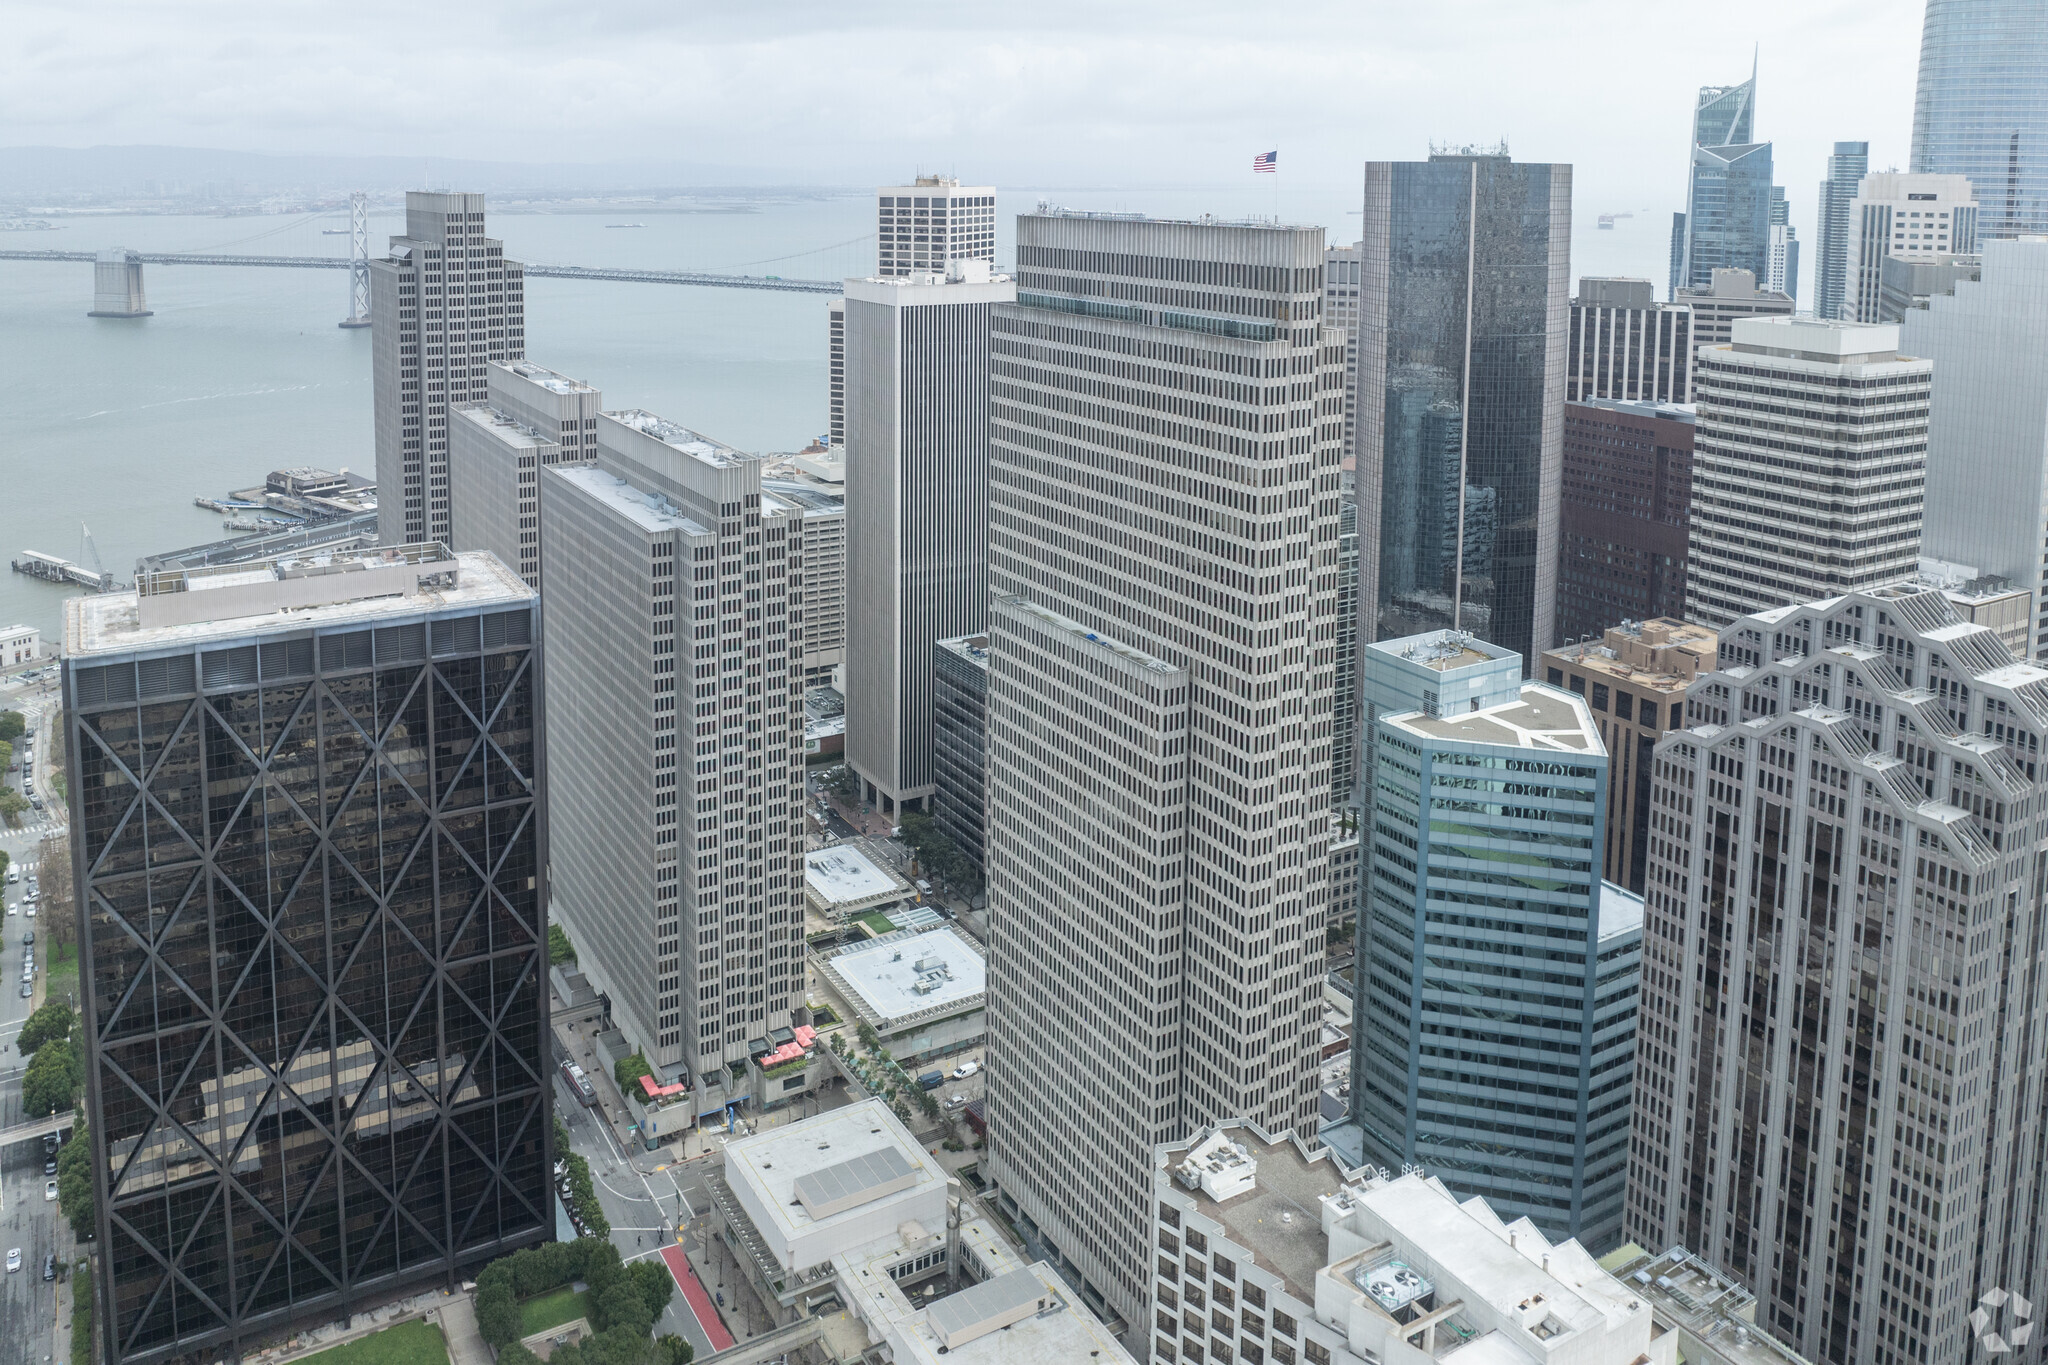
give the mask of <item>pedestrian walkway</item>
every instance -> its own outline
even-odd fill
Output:
[[[686,1254],[680,1245],[671,1244],[663,1249],[662,1256],[691,1310],[711,1343],[714,1352],[726,1350],[735,1345],[735,1338],[725,1325],[710,1296],[689,1264]]]
[[[441,1323],[452,1365],[493,1365],[492,1354],[481,1336],[475,1317],[472,1297],[468,1294],[460,1294],[449,1299],[440,1310]]]

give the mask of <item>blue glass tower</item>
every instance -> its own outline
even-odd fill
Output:
[[[1670,289],[1710,287],[1715,267],[1749,269],[1760,283],[1771,277],[1772,145],[1753,141],[1755,73],[1740,85],[1701,87],[1696,107],[1685,213],[1674,215]]]
[[[1929,0],[1925,12],[1911,150],[1912,171],[1964,175],[1971,180],[1980,206],[1979,237],[1996,238],[2048,232],[2048,0]]]
[[[1369,835],[1358,927],[1351,1115],[1322,1134],[1347,1162],[1396,1169],[1419,1164],[1461,1195],[1483,1195],[1504,1220],[1527,1215],[1550,1237],[1574,1237],[1598,1255],[1620,1240],[1625,1189],[1643,901],[1601,879],[1608,758],[1584,697],[1524,680],[1515,653],[1450,631],[1364,646],[1362,676],[1369,728]]]

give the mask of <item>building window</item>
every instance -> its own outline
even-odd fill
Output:
[[[1606,712],[1609,708],[1609,687],[1604,684],[1594,683],[1592,690],[1592,708],[1597,711]]]
[[[1633,695],[1618,689],[1614,693],[1614,714],[1619,721],[1633,721]]]
[[[1586,682],[1582,676],[1572,675],[1569,680],[1569,689],[1583,696],[1586,691]]]
[[[1311,1340],[1303,1342],[1304,1354],[1310,1365],[1329,1365],[1330,1357],[1328,1348],[1319,1342]]]
[[[1217,1279],[1230,1280],[1235,1280],[1235,1264],[1228,1258],[1219,1254],[1212,1258],[1213,1274]],[[1224,1292],[1219,1290],[1219,1297]]]
[[[1298,1327],[1295,1321],[1288,1313],[1275,1310],[1272,1316],[1273,1331],[1278,1335],[1287,1336],[1294,1336]]]
[[[1562,687],[1564,683],[1564,674],[1561,668],[1547,668],[1546,673],[1546,680],[1550,685]]]

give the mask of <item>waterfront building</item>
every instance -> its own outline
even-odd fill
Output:
[[[1155,1264],[1152,1287],[1152,1359],[1273,1361],[1275,1365],[1420,1365],[1459,1358],[1507,1365],[1677,1365],[1677,1339],[1638,1287],[1604,1271],[1580,1241],[1553,1238],[1534,1225],[1419,1169],[1400,1174],[1341,1162],[1337,1153],[1271,1135],[1247,1122],[1228,1121],[1158,1150],[1153,1167]]]
[[[987,850],[991,1046],[987,1165],[1007,1210],[1046,1241],[1105,1314],[1139,1324],[1149,1295],[1151,1152],[1197,1123],[1244,1113],[1279,1131],[1311,1132],[1316,1120],[1331,761],[1343,335],[1319,324],[1325,243],[1321,229],[1048,210],[1019,218],[1017,300],[993,320]]]
[[[1565,397],[1571,403],[1593,398],[1663,403],[1690,403],[1693,358],[1692,313],[1689,305],[1656,302],[1651,282],[1640,278],[1581,278],[1578,295],[1571,300],[1568,360]]]
[[[1351,1165],[1429,1169],[1463,1195],[1480,1195],[1509,1219],[1527,1217],[1548,1236],[1608,1247],[1621,1237],[1642,900],[1602,878],[1610,760],[1586,697],[1523,678],[1516,654],[1463,634],[1435,633],[1365,646],[1364,683],[1373,713],[1372,792],[1357,950],[1350,1115],[1322,1135]],[[1474,798],[1475,787],[1516,793],[1510,804]]]
[[[548,553],[546,625],[559,668],[552,679],[555,718],[548,749],[555,804],[554,905],[588,979],[610,999],[613,1021],[666,1083],[714,1083],[729,1064],[748,1062],[802,1001],[801,819],[803,747],[803,605],[806,520],[800,509],[762,490],[763,461],[649,413],[623,410],[599,417],[594,462],[542,470],[541,530]]]
[[[1883,171],[1865,177],[1850,208],[1849,254],[1845,277],[1844,313],[1848,320],[1867,322],[1896,321],[1882,316],[1882,268],[1885,260],[1932,261],[1952,255],[1976,252],[1979,210],[1969,180],[1959,175],[1911,175]]]
[[[1009,277],[990,277],[979,258],[951,262],[948,274],[846,280],[847,508],[846,752],[848,765],[863,782],[863,798],[891,818],[925,805],[934,790],[932,747],[932,651],[936,641],[988,629],[990,320],[994,308],[1017,297]]]
[[[1684,611],[1696,410],[1686,405],[1592,399],[1565,405],[1564,468],[1557,602],[1558,637],[1568,642],[1596,636],[1618,622],[1676,615]]]
[[[2038,817],[2048,793],[2040,752],[2048,735],[2048,669],[2015,661],[1990,627],[1966,623],[1938,590],[1908,583],[1746,614],[1721,632],[1718,667],[1687,689],[1687,727],[1657,748],[1627,1233],[1643,1247],[1688,1247],[1756,1291],[1760,1322],[1811,1359],[1886,1364],[1975,1359],[1971,1315],[1989,1286],[2037,1303],[2048,1290],[2038,1206],[2047,1193],[2035,1093],[2017,1078],[2042,1074],[2048,1001],[2027,987],[2048,849]]]
[[[831,687],[844,663],[847,621],[846,481],[842,449],[819,450],[816,446],[793,456],[771,462],[763,470],[764,508],[771,502],[799,512],[804,522],[801,606],[802,626],[802,677],[806,688]]]
[[[1729,344],[1734,323],[1745,318],[1791,315],[1797,306],[1788,294],[1757,288],[1757,277],[1746,269],[1717,268],[1705,289],[1680,289],[1675,297],[1692,311],[1692,343],[1695,354],[1695,385],[1697,381],[1697,354],[1703,347]]]
[[[1965,176],[1974,184],[1982,210],[1980,233],[1987,239],[2048,232],[2048,102],[2041,97],[2048,84],[2048,0],[1930,0],[1925,8],[1909,164],[1912,172]]]
[[[1585,697],[1610,758],[1603,876],[1637,895],[1644,896],[1650,827],[1650,797],[1654,746],[1666,734],[1684,727],[1684,697],[1694,678],[1715,668],[1717,637],[1711,630],[1669,618],[1626,620],[1609,628],[1596,640],[1568,644],[1544,653],[1542,673],[1547,683]]]
[[[41,654],[40,630],[26,625],[16,625],[0,630],[0,667],[14,667],[35,661]]]
[[[1851,216],[1849,208],[1868,169],[1868,142],[1838,141],[1826,164],[1826,171],[1817,195],[1818,243],[1815,273],[1814,315],[1823,319],[1844,319]]]
[[[1922,500],[1927,464],[1932,362],[1900,353],[1898,326],[1786,318],[1737,321],[1730,345],[1706,347],[1698,354],[1698,415],[1686,584],[1686,619],[1717,629],[1750,612],[1909,578],[1916,570],[1921,547]],[[1758,404],[1768,404],[1774,420],[1757,419]]]
[[[1924,553],[1932,558],[1968,565],[2035,593],[2040,607],[2048,527],[2048,343],[2048,239],[2035,237],[1984,243],[1981,280],[1956,282],[1951,293],[1930,297],[1925,308],[1906,312],[1900,331],[1902,348],[1934,365],[1925,505]],[[2048,622],[2037,609],[2021,657],[2048,659]]]
[[[986,751],[989,666],[987,634],[942,639],[935,643],[933,661],[933,771],[935,787],[931,812],[939,827],[978,868],[984,862],[986,842]]]
[[[546,971],[547,820],[539,751],[542,691],[535,594],[494,557],[411,544],[141,575],[135,590],[68,599],[62,673],[73,863],[81,904],[82,1047],[99,1261],[91,1280],[105,1365],[239,1358],[294,1331],[448,1284],[483,1262],[554,1238]]]
[[[593,457],[597,419],[603,407],[596,388],[526,361],[492,362],[486,366],[487,393],[483,402],[452,405],[448,433],[449,534],[455,548],[488,550],[537,590],[542,586],[538,471],[562,462],[581,463]]]
[[[1768,255],[1766,287],[1771,291],[1782,293],[1796,301],[1800,268],[1800,251],[1795,229],[1789,220],[1789,205],[1780,186],[1770,188]]]
[[[945,275],[954,262],[979,261],[992,268],[995,260],[995,190],[993,186],[963,186],[955,176],[919,175],[911,185],[883,186],[876,191],[878,259],[876,274],[885,279],[922,274]]]
[[[1553,641],[1565,365],[1567,352],[1571,167],[1515,163],[1503,152],[1435,152],[1427,162],[1374,162],[1365,167],[1357,401],[1357,493],[1360,510],[1362,640],[1400,637],[1431,628],[1460,626],[1523,654],[1525,662]]]
[[[517,361],[524,357],[523,266],[504,258],[501,242],[485,236],[485,197],[479,193],[407,192],[405,234],[391,238],[387,256],[370,261],[373,403],[380,542],[389,545],[451,540],[448,458],[450,407],[489,399],[488,363]]]
[[[1670,297],[1678,301],[1681,289],[1708,289],[1717,268],[1747,269],[1755,280],[1769,280],[1773,165],[1772,144],[1752,140],[1756,77],[1750,79],[1738,85],[1701,87],[1695,106],[1686,210],[1674,216]]]

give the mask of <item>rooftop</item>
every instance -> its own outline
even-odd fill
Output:
[[[764,499],[772,497],[807,515],[843,515],[845,510],[845,497],[843,489],[829,489],[805,482],[764,477],[762,484]]]
[[[1132,665],[1161,673],[1178,673],[1182,671],[1175,665],[1119,640],[1089,630],[1081,624],[1064,617],[1022,597],[1006,597],[998,599],[1018,612],[1036,618],[1048,628],[1086,641],[1114,655]]]
[[[593,386],[530,362],[521,361],[511,363],[505,367],[513,373],[558,394],[586,393],[598,392]]]
[[[785,1247],[818,1227],[857,1223],[875,1216],[871,1204],[901,1191],[924,1192],[944,1185],[948,1177],[879,1099],[870,1099],[727,1143],[723,1157],[727,1183],[748,1182],[758,1193],[775,1226],[762,1230]],[[890,1174],[886,1180],[849,1179],[848,1163],[861,1158],[884,1164]],[[874,1230],[876,1239],[896,1236],[898,1225],[893,1221]],[[837,1191],[836,1199],[807,1202],[806,1192]]]
[[[1718,653],[1718,634],[1712,629],[1673,618],[1657,618],[1646,621],[1626,621],[1608,628],[1601,640],[1568,644],[1546,652],[1544,659],[1562,661],[1645,690],[1675,693],[1684,691],[1695,677],[1714,668]]]
[[[1631,1242],[1601,1258],[1600,1265],[1650,1302],[1656,1319],[1681,1331],[1681,1348],[1689,1365],[1808,1365],[1805,1358],[1754,1325],[1754,1296],[1736,1281],[1678,1246],[1656,1256]]]
[[[1282,223],[1277,217],[1253,216],[1234,218],[1205,214],[1187,218],[1160,217],[1139,212],[1082,210],[1056,205],[1041,199],[1034,210],[1035,216],[1047,217],[1152,223],[1179,226],[1252,229],[1282,232],[1324,231],[1317,225]]]
[[[685,515],[676,504],[659,494],[646,492],[627,482],[594,466],[576,465],[556,465],[549,471],[626,518],[644,530],[657,533],[675,530],[702,535],[711,532]]]
[[[1601,881],[1598,908],[1598,934],[1601,941],[1642,930],[1646,910],[1644,898],[1615,883]]]
[[[1407,664],[1441,673],[1510,658],[1519,659],[1519,653],[1482,640],[1468,632],[1455,630],[1440,630],[1366,644],[1366,648],[1380,655],[1397,659]]]
[[[881,1022],[893,1021],[916,1013],[977,1002],[987,989],[984,958],[951,928],[942,928],[923,933],[902,931],[834,952],[826,960],[834,977],[864,1005]]]
[[[935,642],[937,647],[983,668],[987,667],[989,660],[989,637],[985,634],[944,639]]]
[[[632,429],[662,442],[709,465],[720,468],[730,468],[758,457],[737,450],[669,420],[643,410],[629,409],[608,412],[603,415]]]
[[[1176,1186],[1200,1214],[1220,1224],[1229,1238],[1253,1256],[1256,1265],[1284,1279],[1288,1292],[1303,1303],[1313,1303],[1316,1274],[1329,1263],[1328,1242],[1322,1223],[1321,1201],[1345,1187],[1347,1174],[1327,1151],[1312,1160],[1290,1139],[1267,1139],[1247,1123],[1224,1128],[1228,1135],[1256,1165],[1255,1182],[1249,1190],[1220,1201],[1199,1189]],[[1178,1151],[1166,1159],[1170,1162],[1180,1160]]]
[[[65,653],[74,658],[192,645],[286,629],[326,628],[440,611],[528,605],[536,596],[516,574],[487,552],[452,553],[435,544],[292,555],[209,570],[167,570],[143,575],[136,590],[71,597],[65,601]]]
[[[865,854],[855,843],[841,843],[805,854],[805,876],[807,888],[828,906],[871,901],[879,897],[908,894],[909,884]]]
[[[1606,751],[1590,711],[1583,700],[1570,693],[1539,684],[1525,682],[1518,700],[1472,712],[1433,717],[1417,712],[1387,718],[1386,723],[1435,739],[1536,750],[1547,750],[1604,756]]]
[[[457,418],[488,429],[496,441],[506,446],[518,449],[533,449],[545,446],[552,447],[557,443],[542,436],[527,426],[485,404],[465,404],[454,407],[454,413]]]

